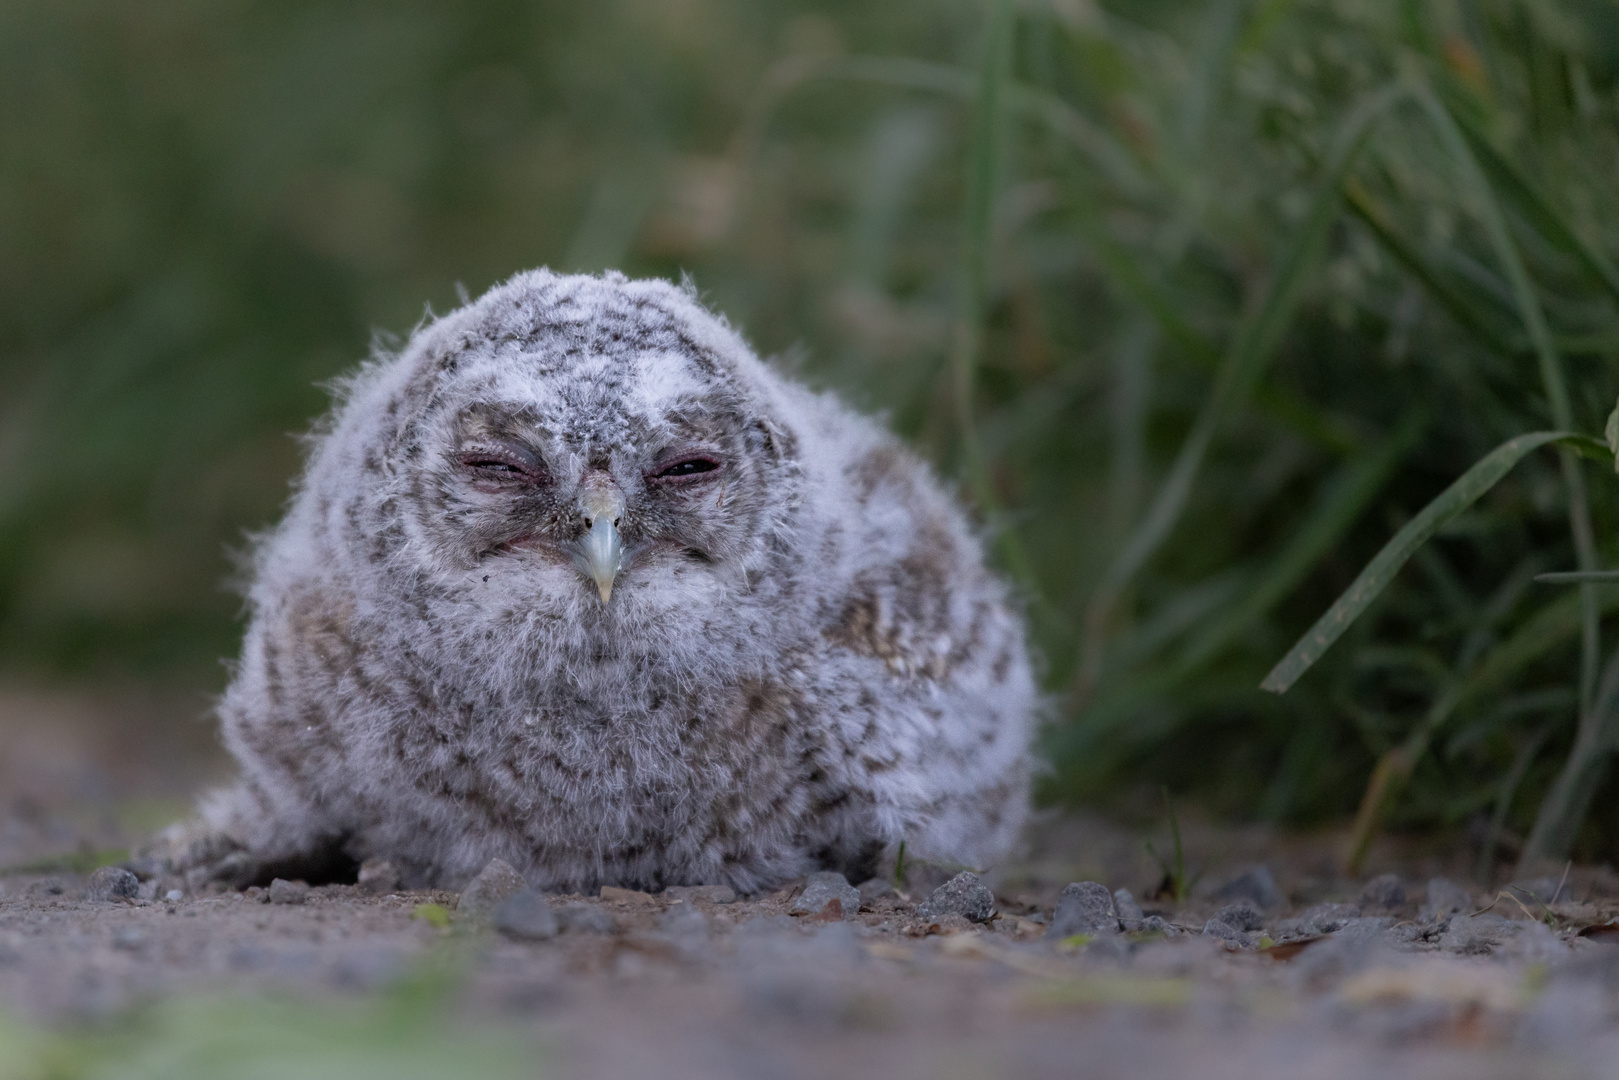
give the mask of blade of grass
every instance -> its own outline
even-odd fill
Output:
[[[1105,630],[1120,595],[1173,530],[1184,508],[1216,432],[1247,396],[1277,348],[1328,231],[1338,213],[1343,182],[1373,124],[1406,96],[1404,88],[1394,87],[1361,101],[1341,124],[1306,222],[1291,239],[1263,302],[1243,324],[1226,355],[1212,393],[1196,419],[1150,509],[1100,579],[1088,606],[1082,630],[1084,644],[1073,691],[1078,702],[1087,698],[1099,679]]]
[[[1615,300],[1619,300],[1619,272],[1601,251],[1585,241],[1553,206],[1550,200],[1507,158],[1498,150],[1464,111],[1451,109],[1450,113],[1480,166],[1499,191],[1508,198],[1527,223],[1556,248],[1575,257],[1593,279]]]
[[[1038,603],[1042,595],[1032,562],[1012,528],[999,512],[999,502],[977,434],[974,404],[976,371],[988,301],[994,218],[1005,153],[1006,126],[1002,109],[1006,85],[1009,80],[1016,22],[1010,0],[994,0],[986,27],[984,54],[970,140],[956,318],[949,365],[952,376],[958,429],[965,461],[965,471],[982,513],[990,521],[998,547],[1012,575]]]
[[[1462,177],[1478,201],[1478,208],[1492,245],[1511,286],[1520,319],[1533,344],[1554,427],[1566,431],[1574,429],[1572,410],[1561,364],[1542,307],[1494,193],[1454,116],[1425,85],[1414,86],[1413,96],[1462,172]],[[1568,495],[1570,527],[1580,571],[1596,570],[1596,549],[1584,481],[1573,453],[1561,453],[1560,462]],[[1580,682],[1582,711],[1589,714],[1596,683],[1600,646],[1596,598],[1590,585],[1581,585],[1585,625],[1582,641]]]
[[[1615,651],[1604,671],[1600,686],[1588,710],[1582,713],[1573,746],[1550,791],[1542,802],[1519,860],[1519,871],[1533,873],[1567,857],[1579,829],[1587,815],[1590,803],[1605,776],[1613,753],[1619,743],[1619,651]]]
[[[1533,432],[1508,440],[1483,458],[1427,505],[1391,539],[1367,565],[1352,584],[1268,674],[1260,687],[1275,693],[1285,693],[1372,603],[1419,547],[1439,529],[1483,496],[1527,454],[1547,444],[1597,441],[1571,432]]]
[[[1479,344],[1493,351],[1505,353],[1500,335],[1490,327],[1484,314],[1459,292],[1408,242],[1375,199],[1356,178],[1351,177],[1346,181],[1345,196],[1349,208],[1364,223],[1387,252],[1414,277],[1464,331]]]
[[[1588,572],[1552,572],[1536,575],[1534,581],[1553,584],[1619,583],[1619,571],[1590,571]]]
[[[1178,660],[1175,668],[1195,669],[1215,655],[1230,639],[1259,620],[1294,587],[1341,538],[1384,485],[1427,426],[1427,416],[1414,412],[1373,452],[1358,456],[1326,484],[1312,512],[1293,532],[1284,549],[1267,559],[1265,571],[1245,594],[1241,602],[1201,633]]]
[[[1408,734],[1403,742],[1382,754],[1369,779],[1350,836],[1345,872],[1357,877],[1367,850],[1379,831],[1383,817],[1425,755],[1434,738],[1450,718],[1484,696],[1497,690],[1512,676],[1579,633],[1584,619],[1576,597],[1551,603],[1521,625],[1515,633],[1473,662],[1459,678],[1452,677],[1419,723]]]

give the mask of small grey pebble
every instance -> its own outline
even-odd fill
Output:
[[[1112,893],[1101,883],[1088,881],[1067,884],[1061,891],[1051,923],[1046,935],[1047,939],[1061,939],[1082,934],[1117,933],[1121,927],[1114,911]]]
[[[497,904],[491,913],[494,928],[508,937],[523,940],[544,940],[555,936],[560,930],[559,921],[545,897],[525,888],[514,893]]]
[[[556,910],[559,925],[562,931],[607,934],[614,930],[613,918],[609,912],[597,905],[581,903],[570,903]]]
[[[994,895],[978,876],[970,872],[961,872],[939,887],[916,909],[919,917],[930,919],[952,914],[959,915],[972,922],[984,923],[994,916]]]
[[[1492,913],[1475,916],[1459,915],[1452,917],[1439,943],[1442,950],[1467,955],[1478,955],[1490,953],[1493,947],[1499,945],[1520,930],[1520,926]]]
[[[136,899],[139,893],[140,881],[130,870],[119,867],[100,867],[91,874],[86,894],[87,901],[106,902]]]
[[[1254,940],[1251,935],[1227,923],[1216,917],[1208,920],[1202,932],[1203,936],[1217,938],[1241,948],[1253,948]]]
[[[857,888],[863,903],[867,905],[874,903],[878,899],[894,897],[896,892],[891,882],[887,879],[874,877],[862,882]]]
[[[306,902],[310,889],[309,885],[301,880],[290,881],[285,879],[275,878],[269,887],[268,893],[271,903],[287,905],[300,905]]]
[[[852,919],[857,916],[860,903],[860,894],[854,887],[850,886],[841,874],[831,873],[818,873],[811,875],[804,889],[794,900],[789,909],[789,914],[825,920],[840,919]]]
[[[1264,925],[1264,915],[1249,902],[1241,902],[1221,907],[1212,918],[1241,931],[1253,931],[1261,929]]]
[[[510,864],[500,859],[492,859],[483,869],[461,892],[456,908],[459,914],[476,918],[487,918],[501,901],[526,887],[526,882]]]
[[[1472,896],[1468,890],[1444,878],[1433,878],[1428,883],[1424,901],[1419,911],[1419,919],[1424,922],[1436,921],[1454,914],[1468,912],[1473,908]]]
[[[382,895],[395,892],[400,888],[401,876],[396,866],[385,858],[372,858],[364,861],[358,871],[357,883],[361,891],[369,895]]]
[[[1147,933],[1159,933],[1169,937],[1174,937],[1179,935],[1181,931],[1175,926],[1160,916],[1156,915],[1149,915],[1142,920],[1141,931]]]
[[[1401,879],[1393,873],[1380,875],[1368,881],[1361,892],[1360,903],[1363,912],[1389,913],[1398,911],[1405,906],[1407,899],[1406,889]]]
[[[702,902],[718,905],[730,904],[736,902],[736,895],[733,889],[724,885],[701,885],[699,886],[675,886],[664,889],[664,895],[672,901],[689,903]]]
[[[1223,885],[1213,893],[1213,899],[1227,901],[1249,901],[1262,910],[1271,910],[1281,905],[1282,898],[1269,868],[1264,865],[1257,865]]]
[[[1145,915],[1129,890],[1121,887],[1113,893],[1114,907],[1122,929],[1127,932],[1136,932],[1141,930]]]
[[[166,892],[164,898],[170,902],[175,902],[183,899],[184,894],[182,890],[178,889],[171,889]]]
[[[1311,931],[1321,934],[1333,933],[1351,921],[1361,917],[1361,909],[1356,905],[1337,903],[1327,903],[1313,906],[1305,911],[1300,917],[1301,923]]]

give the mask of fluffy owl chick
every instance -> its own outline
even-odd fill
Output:
[[[285,518],[257,549],[244,654],[220,706],[225,741],[242,769],[238,785],[204,805],[205,820],[261,862],[297,859],[337,845],[355,858],[387,857],[411,883],[457,886],[498,856],[543,889],[721,883],[749,893],[823,867],[858,878],[894,850],[980,867],[1005,855],[1025,815],[1035,692],[1020,622],[961,513],[921,463],[874,423],[776,374],[691,294],[663,282],[540,272],[523,273],[463,308],[419,329],[399,354],[378,356],[351,380],[312,440],[312,455]]]

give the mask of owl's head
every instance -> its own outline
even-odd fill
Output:
[[[544,602],[596,621],[618,609],[646,613],[710,599],[751,581],[779,544],[798,489],[793,438],[780,421],[779,385],[736,334],[685,291],[663,282],[559,275],[540,270],[519,276],[419,332],[400,356],[357,385],[355,397],[369,397],[382,448],[370,465],[381,470],[377,508],[390,507],[401,547],[385,557],[428,568],[447,585],[521,602]]]

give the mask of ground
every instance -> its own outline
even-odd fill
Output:
[[[1388,842],[1373,851],[1366,878],[1340,877],[1341,836],[1185,823],[1189,865],[1204,872],[1184,903],[1153,893],[1163,874],[1142,841],[1169,848],[1167,824],[1140,827],[1069,813],[1037,819],[1024,857],[991,875],[995,915],[983,924],[917,907],[945,875],[913,866],[903,890],[805,914],[804,885],[753,898],[619,894],[498,903],[500,893],[393,892],[387,882],[212,893],[153,878],[134,899],[91,900],[89,868],[184,810],[191,795],[229,773],[206,728],[206,702],[115,692],[94,696],[8,691],[0,704],[0,1080],[74,1076],[887,1077],[1063,1076],[1570,1077],[1619,1075],[1619,942],[1603,929],[1619,912],[1619,878],[1591,867],[1522,890],[1484,889],[1467,878],[1473,853]],[[1136,933],[1051,929],[1061,888],[1083,880],[1131,890],[1153,922]]]

